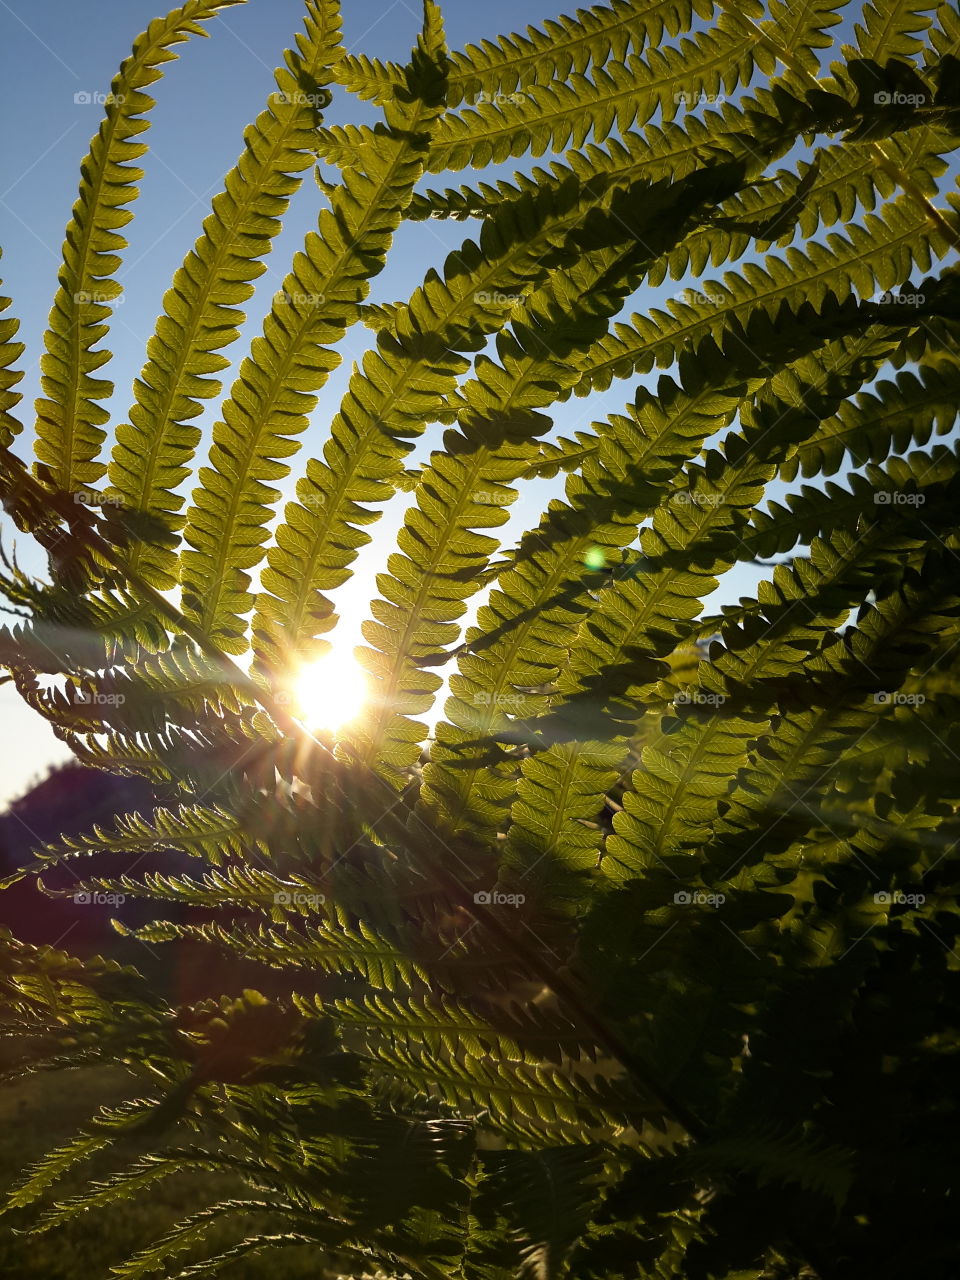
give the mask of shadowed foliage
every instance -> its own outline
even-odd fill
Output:
[[[81,762],[138,781],[139,792],[83,828],[42,829],[6,875],[8,903],[39,887],[68,910],[113,904],[125,951],[34,945],[11,913],[0,937],[0,1008],[11,1089],[32,1073],[105,1070],[112,1099],[24,1173],[8,1196],[11,1225],[43,1233],[186,1179],[194,1211],[116,1258],[117,1277],[286,1274],[284,1258],[318,1257],[317,1275],[460,1280],[955,1280],[960,825],[958,458],[960,204],[949,163],[960,132],[959,20],[954,5],[893,0],[614,0],[451,53],[434,0],[408,62],[380,62],[343,50],[338,0],[306,0],[306,21],[169,291],[125,420],[109,422],[108,337],[154,83],[175,46],[235,0],[191,0],[139,36],[116,78],[83,172],[45,343],[32,468],[19,455],[17,322],[0,321],[0,494],[17,529],[49,552],[49,580],[35,580],[4,556],[0,585],[18,621],[0,630],[0,666]],[[403,526],[375,586],[358,653],[371,696],[339,730],[315,730],[291,689],[336,640],[338,594],[389,501],[404,504]],[[472,234],[404,302],[370,301],[399,227],[430,219],[469,221]],[[227,389],[220,376],[292,199],[314,200],[318,215]],[[626,407],[565,438],[554,429],[562,404],[625,384]],[[367,338],[332,421],[320,421],[319,398],[348,330]],[[553,482],[553,495],[535,526],[502,538],[510,506],[532,480]],[[328,124],[323,113],[351,93],[377,109],[376,124]],[[761,567],[754,595],[704,606],[744,566]],[[190,968],[179,988],[142,950]],[[431,187],[470,167],[484,171],[476,186]],[[505,179],[492,166],[525,156],[543,161]],[[215,399],[208,449],[197,421]]]

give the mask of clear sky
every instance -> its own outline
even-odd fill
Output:
[[[99,124],[101,108],[77,96],[103,94],[134,38],[162,10],[162,0],[0,0],[0,70],[5,88],[4,124],[0,134],[0,269],[27,347],[21,411],[26,420],[39,389],[38,361],[47,315],[56,287],[64,229],[76,193],[80,161]],[[302,23],[302,0],[250,0],[208,23],[212,39],[191,39],[155,86],[142,193],[126,233],[131,243],[119,274],[125,293],[115,312],[108,344],[115,356],[100,376],[112,377],[117,389],[110,406],[114,424],[127,418],[131,384],[143,364],[144,349],[172,276],[196,238],[210,202],[239,153],[243,128],[261,109],[273,86],[273,69]],[[45,724],[6,686],[0,688],[0,805],[53,761],[68,756]],[[407,298],[427,270],[476,230],[474,223],[433,222],[402,226],[386,270],[374,283],[371,301]],[[369,56],[404,60],[420,26],[420,5],[412,0],[343,0],[346,47]],[[576,7],[549,0],[488,0],[482,5],[446,0],[443,6],[451,49],[520,28]],[[315,225],[319,195],[308,173],[250,306],[247,329],[229,355],[242,357],[306,232]],[[373,585],[403,514],[403,499],[389,507],[350,582],[338,593],[346,641],[355,643]],[[360,326],[341,345],[344,363],[324,389],[315,420],[284,489],[289,494],[309,455],[318,453],[352,365],[372,339]],[[622,406],[633,394],[632,382],[619,382],[605,395],[557,406],[556,425],[565,435]],[[530,485],[514,508],[504,538],[533,522],[557,484]],[[370,119],[371,107],[341,93],[326,122]],[[41,573],[45,566],[28,539],[17,539],[22,566]],[[733,597],[750,588],[756,575],[745,569],[724,592]],[[643,309],[678,290],[676,281],[636,301]],[[470,170],[446,183],[476,182],[480,175]],[[215,400],[200,424],[209,427],[217,414]],[[437,443],[437,433],[428,433],[420,453]],[[8,521],[0,521],[8,548],[12,531]],[[27,459],[30,443],[17,446]]]

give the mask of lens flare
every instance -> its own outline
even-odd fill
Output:
[[[353,721],[361,714],[369,697],[370,690],[367,676],[351,652],[338,652],[333,650],[301,668],[293,682],[293,691],[298,713],[308,727],[319,730],[334,731]]]

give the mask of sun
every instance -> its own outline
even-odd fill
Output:
[[[292,690],[298,714],[310,729],[335,731],[354,720],[361,714],[370,695],[368,677],[351,652],[331,650],[319,658],[303,666],[292,682]]]

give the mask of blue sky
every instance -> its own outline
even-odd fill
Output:
[[[21,411],[26,419],[39,388],[37,361],[56,281],[64,230],[76,192],[80,161],[99,124],[101,108],[76,97],[104,93],[135,36],[163,9],[147,0],[0,0],[0,64],[7,106],[6,126],[0,135],[0,241],[5,249],[0,271],[28,348]],[[108,343],[115,357],[101,375],[113,378],[117,389],[110,406],[113,422],[123,422],[164,291],[196,237],[211,200],[240,151],[243,126],[259,112],[273,87],[273,69],[302,23],[302,0],[254,0],[226,11],[207,26],[213,38],[191,40],[152,91],[158,105],[152,113],[142,192],[126,234],[131,242],[120,275],[124,290]],[[16,794],[51,761],[68,756],[46,725],[5,686],[0,691],[3,732],[0,802]],[[432,222],[402,226],[386,270],[374,283],[371,300],[391,301],[409,296],[427,270],[475,231],[471,224]],[[404,60],[420,26],[419,4],[409,0],[343,0],[347,49],[376,57]],[[479,6],[448,0],[443,6],[452,49],[557,15],[549,0],[490,0]],[[249,311],[248,327],[229,355],[243,355],[306,232],[315,226],[319,195],[310,176],[292,206]],[[389,508],[341,594],[344,639],[359,640],[359,625],[403,511],[402,502]],[[343,364],[324,389],[315,420],[284,489],[290,493],[308,455],[318,453],[354,361],[361,356],[372,335],[359,326],[342,344]],[[622,406],[632,395],[632,383],[620,382],[605,395],[557,407],[556,424],[565,435]],[[504,537],[533,522],[556,485],[532,485],[515,507]],[[369,119],[371,109],[341,93],[326,122]],[[43,562],[25,539],[17,541],[23,567],[42,573]],[[747,570],[725,592],[735,597],[752,585],[753,577]],[[642,298],[643,308],[678,290],[676,282]],[[472,171],[428,186],[474,183],[480,175]],[[208,427],[215,418],[216,400],[203,421]],[[420,453],[437,442],[429,432]],[[7,546],[12,531],[2,524]]]

